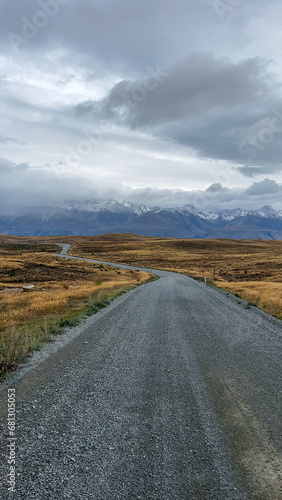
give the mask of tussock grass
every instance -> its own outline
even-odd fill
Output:
[[[59,249],[51,244],[43,245],[30,245],[19,244],[16,238],[10,238],[6,244],[0,239],[0,376],[15,368],[32,351],[51,339],[55,333],[60,333],[65,327],[74,325],[84,317],[97,312],[116,296],[131,288],[148,280],[151,275],[144,272],[124,270],[77,261],[67,261],[51,254]],[[31,283],[35,285],[34,291],[24,292],[22,287],[24,283]],[[16,245],[10,241],[16,240]]]
[[[71,253],[78,256],[127,264],[140,267],[162,269],[176,271],[203,280],[205,275],[208,282],[239,296],[270,314],[282,319],[282,241],[223,240],[176,240],[172,238],[150,238],[127,234],[111,234],[91,237],[60,237],[34,238],[0,235],[0,363],[7,368],[12,367],[29,352],[38,346],[60,328],[61,321],[72,322],[88,307],[95,302],[108,299],[111,295],[146,281],[149,277],[148,273],[111,268],[103,265],[61,259],[52,255],[58,252],[58,247],[53,243],[66,241],[72,245]],[[36,284],[35,291],[25,294],[18,291],[24,282]]]
[[[25,361],[27,355],[40,348],[44,343],[52,340],[54,336],[63,332],[65,328],[75,326],[82,320],[87,317],[95,314],[109,304],[118,295],[133,287],[134,285],[129,286],[125,289],[119,285],[114,288],[104,289],[102,294],[98,294],[104,299],[95,300],[93,295],[86,296],[75,306],[71,309],[64,308],[60,312],[56,311],[52,313],[51,311],[41,316],[37,315],[25,322],[19,323],[8,328],[0,332],[0,378],[10,371],[16,368],[20,362]]]
[[[1,330],[5,329],[14,325],[21,324],[35,320],[40,317],[55,313],[59,314],[63,313],[66,309],[78,309],[85,299],[95,295],[99,299],[108,295],[106,292],[134,284],[134,280],[121,280],[121,284],[117,281],[110,281],[97,285],[91,282],[86,282],[81,285],[76,285],[65,289],[63,285],[54,285],[51,290],[47,291],[32,292],[28,293],[8,294],[0,294],[0,300],[1,308],[0,312],[1,324]]]
[[[105,235],[88,238],[78,238],[73,240],[73,250],[77,255],[82,254],[104,260],[126,263],[138,266],[177,271],[202,281],[206,275],[208,284],[213,284],[239,296],[270,314],[282,319],[282,241],[225,240],[177,240],[170,238],[149,238],[129,234],[125,235]]]
[[[264,282],[256,282],[226,283],[219,283],[220,287],[232,293],[236,294],[247,302],[251,306],[255,306],[276,317],[282,320],[282,283]]]

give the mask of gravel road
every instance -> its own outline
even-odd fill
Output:
[[[281,343],[282,323],[226,293],[197,282],[182,275],[158,271],[160,279],[137,288],[118,298],[108,307],[36,354],[24,367],[1,385],[0,400],[2,469],[1,476],[0,497],[4,499],[142,500],[231,500],[236,499],[277,500],[281,499]],[[16,491],[9,494],[7,482],[8,465],[7,392],[10,387],[16,391]]]

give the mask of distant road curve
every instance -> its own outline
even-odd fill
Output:
[[[281,496],[281,371],[282,323],[227,293],[210,287],[179,274],[155,270],[160,279],[136,288],[118,299],[88,322],[87,327],[80,327],[79,334],[31,370],[4,383],[0,395],[1,436],[0,449],[7,456],[7,388],[14,387],[17,395],[17,495],[10,498],[44,499],[115,500],[280,500]],[[7,462],[5,462],[0,489],[0,497],[7,499]],[[77,259],[62,253],[62,258]],[[111,264],[118,267],[133,268],[117,264]]]
[[[62,247],[62,249],[60,253],[60,255],[65,255],[68,251],[70,249],[71,245],[66,243],[55,243],[55,245]]]

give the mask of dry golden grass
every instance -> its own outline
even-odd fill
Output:
[[[57,242],[66,242],[72,245],[70,252],[74,255],[143,267],[178,271],[193,277],[203,279],[205,275],[213,284],[239,296],[249,302],[282,319],[282,241],[220,240],[187,240],[167,238],[149,238],[127,234],[112,234],[91,237],[82,237],[68,236],[31,238],[0,235],[0,356],[10,356],[11,361],[20,358],[16,345],[22,345],[24,354],[41,343],[42,339],[48,338],[50,328],[56,328],[62,317],[72,318],[84,309],[89,302],[105,299],[121,290],[142,282],[148,278],[148,274],[114,269],[77,261],[68,261],[52,255],[59,248],[53,245]],[[16,290],[25,282],[36,284],[35,292],[21,293]],[[7,335],[10,340],[9,348],[3,340]]]
[[[58,251],[58,247],[51,244],[26,245],[27,241],[10,236],[6,242],[0,236],[0,373],[14,367],[18,361],[24,358],[26,354],[50,338],[50,330],[56,331],[60,325],[72,323],[86,308],[95,312],[97,302],[99,307],[103,305],[102,301],[111,299],[120,292],[142,283],[149,279],[150,274],[137,271],[130,271],[78,261],[68,261],[51,254]],[[22,286],[28,283],[35,284],[34,291],[24,292]]]
[[[103,260],[124,263],[146,267],[173,270],[184,273],[195,278],[204,279],[204,275],[213,284],[230,292],[238,295],[248,302],[256,305],[270,314],[282,319],[282,241],[224,240],[177,240],[170,238],[148,238],[132,235],[103,235],[89,238],[73,238],[72,252],[77,255],[82,255]]]
[[[282,319],[282,283],[266,282],[261,282],[256,281],[252,282],[228,283],[220,283],[221,288],[239,296],[250,304],[256,306],[281,319]]]

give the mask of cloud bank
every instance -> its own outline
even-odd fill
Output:
[[[282,149],[281,34],[282,4],[278,0],[233,2],[225,1],[226,8],[220,11],[211,0],[153,0],[37,0],[1,0],[0,5],[0,87],[1,95],[0,152],[1,206],[15,206],[19,203],[46,203],[56,200],[106,196],[130,199],[153,205],[204,204],[211,208],[218,208],[223,204],[258,208],[262,203],[280,205],[282,174]]]
[[[145,188],[133,188],[124,184],[118,183],[100,182],[99,184],[87,182],[83,177],[62,176],[59,165],[36,167],[31,167],[27,164],[14,164],[0,157],[0,209],[2,214],[15,214],[29,207],[47,206],[56,202],[63,202],[67,200],[82,201],[89,199],[115,199],[121,201],[125,200],[138,204],[144,204],[150,207],[174,207],[188,205],[194,205],[199,208],[211,209],[222,208],[234,208],[241,207],[251,209],[256,209],[268,203],[271,195],[272,204],[274,208],[281,208],[282,185],[266,177],[263,181],[253,182],[248,188],[229,188],[219,183],[214,183],[204,190],[197,189],[193,190]],[[13,191],[13,199],[9,196]]]

